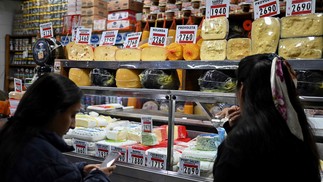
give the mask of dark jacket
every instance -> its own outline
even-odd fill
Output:
[[[83,163],[72,163],[61,153],[64,152],[74,151],[73,147],[69,146],[65,143],[63,139],[56,134],[51,132],[45,132],[37,137],[35,137],[22,149],[21,153],[17,159],[15,167],[11,170],[10,179],[9,181],[14,182],[53,182],[51,181],[60,182],[79,182],[83,181],[88,182],[108,182],[110,181],[106,175],[99,170],[94,170],[84,177],[83,171],[83,167],[87,164]]]

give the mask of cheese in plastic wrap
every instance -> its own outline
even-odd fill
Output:
[[[322,12],[317,14],[309,14],[303,15],[289,16],[281,18],[281,38],[303,37],[314,36],[319,36],[323,35],[323,16]]]
[[[205,40],[224,39],[227,37],[229,30],[229,22],[227,18],[225,17],[215,17],[217,18],[205,19],[203,22],[201,31],[201,35],[204,41]]]
[[[68,54],[68,59],[71,60],[88,61],[92,61],[94,58],[94,53],[93,49],[90,45],[86,44],[74,43],[68,50],[67,48]]]
[[[152,148],[145,151],[146,155],[148,155],[148,152],[154,153],[156,154],[167,155],[167,148],[163,147],[158,147],[160,148]],[[179,159],[181,155],[178,151],[174,150],[173,155],[173,165],[178,163],[179,161]]]
[[[182,154],[182,158],[191,159],[193,160],[208,161],[212,162],[215,161],[216,156],[217,152],[215,151],[206,151],[198,150],[195,148],[187,148],[183,150]]]
[[[280,22],[278,18],[270,17],[263,17],[265,18],[260,18],[252,22],[251,38],[252,42],[251,47],[252,45],[251,50],[252,54],[271,53],[275,53],[277,49],[280,36]]]
[[[106,133],[104,129],[98,128],[92,128],[76,127],[76,128],[68,132],[68,137],[82,140],[96,142],[94,141],[99,141],[105,139],[106,135]]]
[[[318,59],[322,57],[323,45],[323,37],[308,37],[304,38],[295,38],[281,39],[279,42],[279,48],[278,52],[279,56],[284,57],[285,59],[306,58]]]
[[[200,50],[200,55],[201,61],[210,61],[223,60],[226,58],[227,42],[226,40],[204,40],[202,43]]]
[[[229,39],[227,43],[227,59],[230,60],[239,60],[245,57],[250,55],[251,51],[251,39],[247,38],[231,38],[233,39]]]
[[[104,46],[99,46],[95,48],[94,53],[94,60],[97,61],[113,61],[117,60],[115,58],[116,49],[117,50],[119,49],[115,46],[108,46],[102,45]]]
[[[216,151],[221,142],[220,136],[217,134],[201,134],[197,136],[196,149],[200,150],[209,151]]]

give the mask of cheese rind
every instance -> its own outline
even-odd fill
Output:
[[[116,75],[116,83],[117,87],[124,88],[142,88],[139,76],[140,72],[140,70],[133,70],[120,68],[120,69],[117,70]]]
[[[151,47],[146,47],[142,49],[141,56],[141,60],[144,61],[165,61],[167,57],[167,51],[165,47],[149,46]]]
[[[95,48],[94,53],[94,60],[97,61],[113,61],[117,60],[115,58],[115,53],[118,48],[115,46],[99,46]]]
[[[141,57],[141,51],[140,49],[136,49],[126,48],[124,49],[120,49],[116,50],[116,56],[115,54],[116,61],[140,61]]]
[[[226,58],[227,42],[226,40],[207,40],[209,41],[204,40],[201,46],[200,51],[200,57],[202,61],[206,60],[211,61],[219,60],[223,60]]]
[[[90,71],[86,69],[74,68],[70,68],[68,76],[70,80],[71,80],[78,86],[89,86],[91,85],[90,72]]]
[[[77,43],[73,44],[67,49],[68,55],[68,59],[71,60],[89,61],[92,61],[94,57],[94,54],[93,49],[90,45],[86,44],[82,44]]]
[[[250,55],[251,51],[251,40],[248,38],[231,38],[233,39],[229,39],[227,43],[227,59],[230,60],[239,60],[249,55]]]
[[[251,40],[252,40],[251,49],[252,54],[269,53],[275,53],[277,49],[280,35],[280,23],[278,18],[270,17],[263,17],[265,18],[260,18],[256,20],[252,23]]]
[[[298,16],[289,16],[281,18],[281,37],[283,38],[300,37],[315,36],[319,36],[323,35],[323,14],[321,13],[319,14],[310,14]]]
[[[229,22],[227,18],[225,17],[216,17],[218,18],[205,19],[203,22],[201,31],[201,35],[203,39],[204,40],[223,39],[225,39],[227,36],[229,29]]]
[[[311,58],[315,59],[322,58],[323,46],[323,37],[307,37],[305,38],[297,38],[281,39],[279,42],[279,47],[278,54],[286,59],[301,58]]]

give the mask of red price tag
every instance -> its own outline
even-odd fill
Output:
[[[260,18],[277,15],[278,14],[280,14],[280,10],[279,1],[277,0],[262,0],[254,2],[255,12],[254,10],[254,15],[255,19]]]
[[[79,140],[74,140],[74,144],[75,152],[81,154],[87,154],[88,147],[87,142]]]
[[[110,146],[108,145],[96,144],[96,149],[95,147],[96,152],[96,156],[99,157],[104,158],[108,155]]]
[[[132,33],[128,34],[124,43],[124,48],[136,48],[138,47],[141,35],[141,32],[135,32],[137,33]]]
[[[165,155],[159,154],[148,152],[148,157],[147,155],[148,160],[147,162],[147,166],[160,169],[166,169],[166,160],[167,156]]]
[[[206,19],[208,19],[212,18],[226,16],[224,17],[229,17],[229,10],[230,0],[207,0],[206,3]]]
[[[149,41],[148,42],[149,45],[160,46],[166,46],[167,40],[168,29],[164,28],[160,28],[152,27],[150,29]]]
[[[118,32],[118,30],[114,30],[116,31],[106,31],[102,32],[102,33],[99,45],[115,45],[116,39]]]
[[[187,159],[180,158],[179,165],[179,171],[181,174],[185,174],[190,175],[200,176],[200,161],[195,160]]]
[[[137,165],[145,166],[145,151],[137,150],[135,150],[131,148],[129,148],[128,151],[128,163],[131,163]]]
[[[40,34],[41,38],[49,38],[54,37],[53,32],[52,23],[50,22],[48,23],[40,24]]]
[[[119,152],[121,154],[118,159],[118,161],[125,162],[127,162],[127,149],[119,147],[113,146],[111,146],[111,152]]]
[[[306,14],[315,13],[315,3],[311,0],[291,0],[286,2],[286,16],[297,15],[301,15]]]
[[[77,28],[77,32],[76,41],[77,43],[88,44],[90,43],[90,39],[92,31],[92,29],[88,28],[79,28],[78,30]]]
[[[224,4],[219,4],[221,5],[217,5],[211,6],[210,13],[210,18],[220,17],[222,16],[226,16],[226,12],[228,11],[226,7],[228,5]]]
[[[142,128],[142,132],[151,133],[153,128],[153,122],[151,117],[142,117],[141,120]]]

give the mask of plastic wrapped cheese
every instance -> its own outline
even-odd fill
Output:
[[[97,61],[113,61],[117,60],[115,58],[115,53],[118,48],[115,46],[99,46],[95,48],[94,53],[94,60]]]
[[[68,132],[68,134],[70,138],[74,138],[82,140],[91,141],[97,141],[105,139],[106,136],[105,131],[104,129],[98,128],[92,128],[76,127],[76,128]]]
[[[208,161],[212,162],[215,161],[216,156],[217,152],[215,151],[206,151],[198,150],[195,148],[187,148],[183,150],[182,154],[182,158],[193,159],[193,160]]]
[[[229,30],[229,22],[227,18],[225,17],[215,17],[217,18],[205,19],[203,22],[201,31],[201,35],[204,41],[205,40],[224,39],[226,38]]]
[[[94,58],[94,54],[93,49],[90,45],[86,44],[84,44],[74,43],[68,50],[67,48],[68,55],[68,59],[71,60],[89,61],[92,61]]]
[[[172,43],[166,47],[167,51],[167,59],[170,60],[182,60],[183,58],[183,48],[181,44],[177,43]]]
[[[150,47],[146,47],[142,49],[141,54],[141,60],[144,61],[165,61],[167,57],[167,51],[165,47],[151,46]]]
[[[206,60],[208,61],[223,60],[226,58],[227,42],[226,40],[207,40],[209,41],[204,40],[202,43],[200,50],[200,55],[201,61]]]
[[[307,37],[305,38],[295,38],[281,39],[279,42],[279,48],[278,52],[279,56],[286,58],[284,59],[304,58],[310,58],[317,59],[322,57],[323,45],[323,37]]]
[[[300,37],[315,36],[319,36],[323,35],[323,14],[321,13],[319,14],[310,14],[293,16],[289,16],[281,18],[281,37],[283,38]]]
[[[115,57],[117,61],[140,61],[141,57],[141,50],[139,49],[126,48],[124,49],[120,49],[116,50]]]
[[[220,138],[218,134],[201,134],[197,136],[196,149],[200,150],[209,151],[216,151],[221,142]]]
[[[106,134],[107,138],[112,140],[119,141],[123,141],[127,140],[127,131],[126,127],[117,127],[113,128],[113,130],[107,130]]]
[[[145,151],[146,155],[148,155],[148,152],[158,154],[167,155],[167,148],[163,147],[160,147],[156,148],[152,148]],[[181,155],[178,151],[174,150],[173,155],[173,164],[177,164],[179,161],[179,157],[180,159]]]
[[[139,74],[142,72],[139,70],[133,70],[120,68],[120,69],[117,70],[116,75],[116,83],[117,87],[124,88],[141,88],[142,86],[140,81]]]
[[[251,38],[252,42],[251,47],[252,51],[251,49],[252,54],[269,53],[275,53],[277,49],[280,36],[280,22],[278,18],[270,17],[263,17],[265,18],[260,18],[254,21],[253,21],[252,25]]]
[[[156,145],[159,143],[157,137],[155,133],[149,133],[144,132],[140,133],[142,134],[142,144],[147,146],[151,146]]]
[[[196,60],[200,59],[200,48],[197,44],[189,43],[184,45],[183,46],[183,58],[188,61]]]
[[[91,85],[90,72],[90,71],[86,69],[74,68],[70,68],[68,76],[70,80],[71,80],[78,86],[89,86]]]
[[[251,39],[247,38],[231,38],[233,39],[229,39],[227,43],[227,59],[230,60],[239,60],[245,57],[250,55],[251,51]]]

